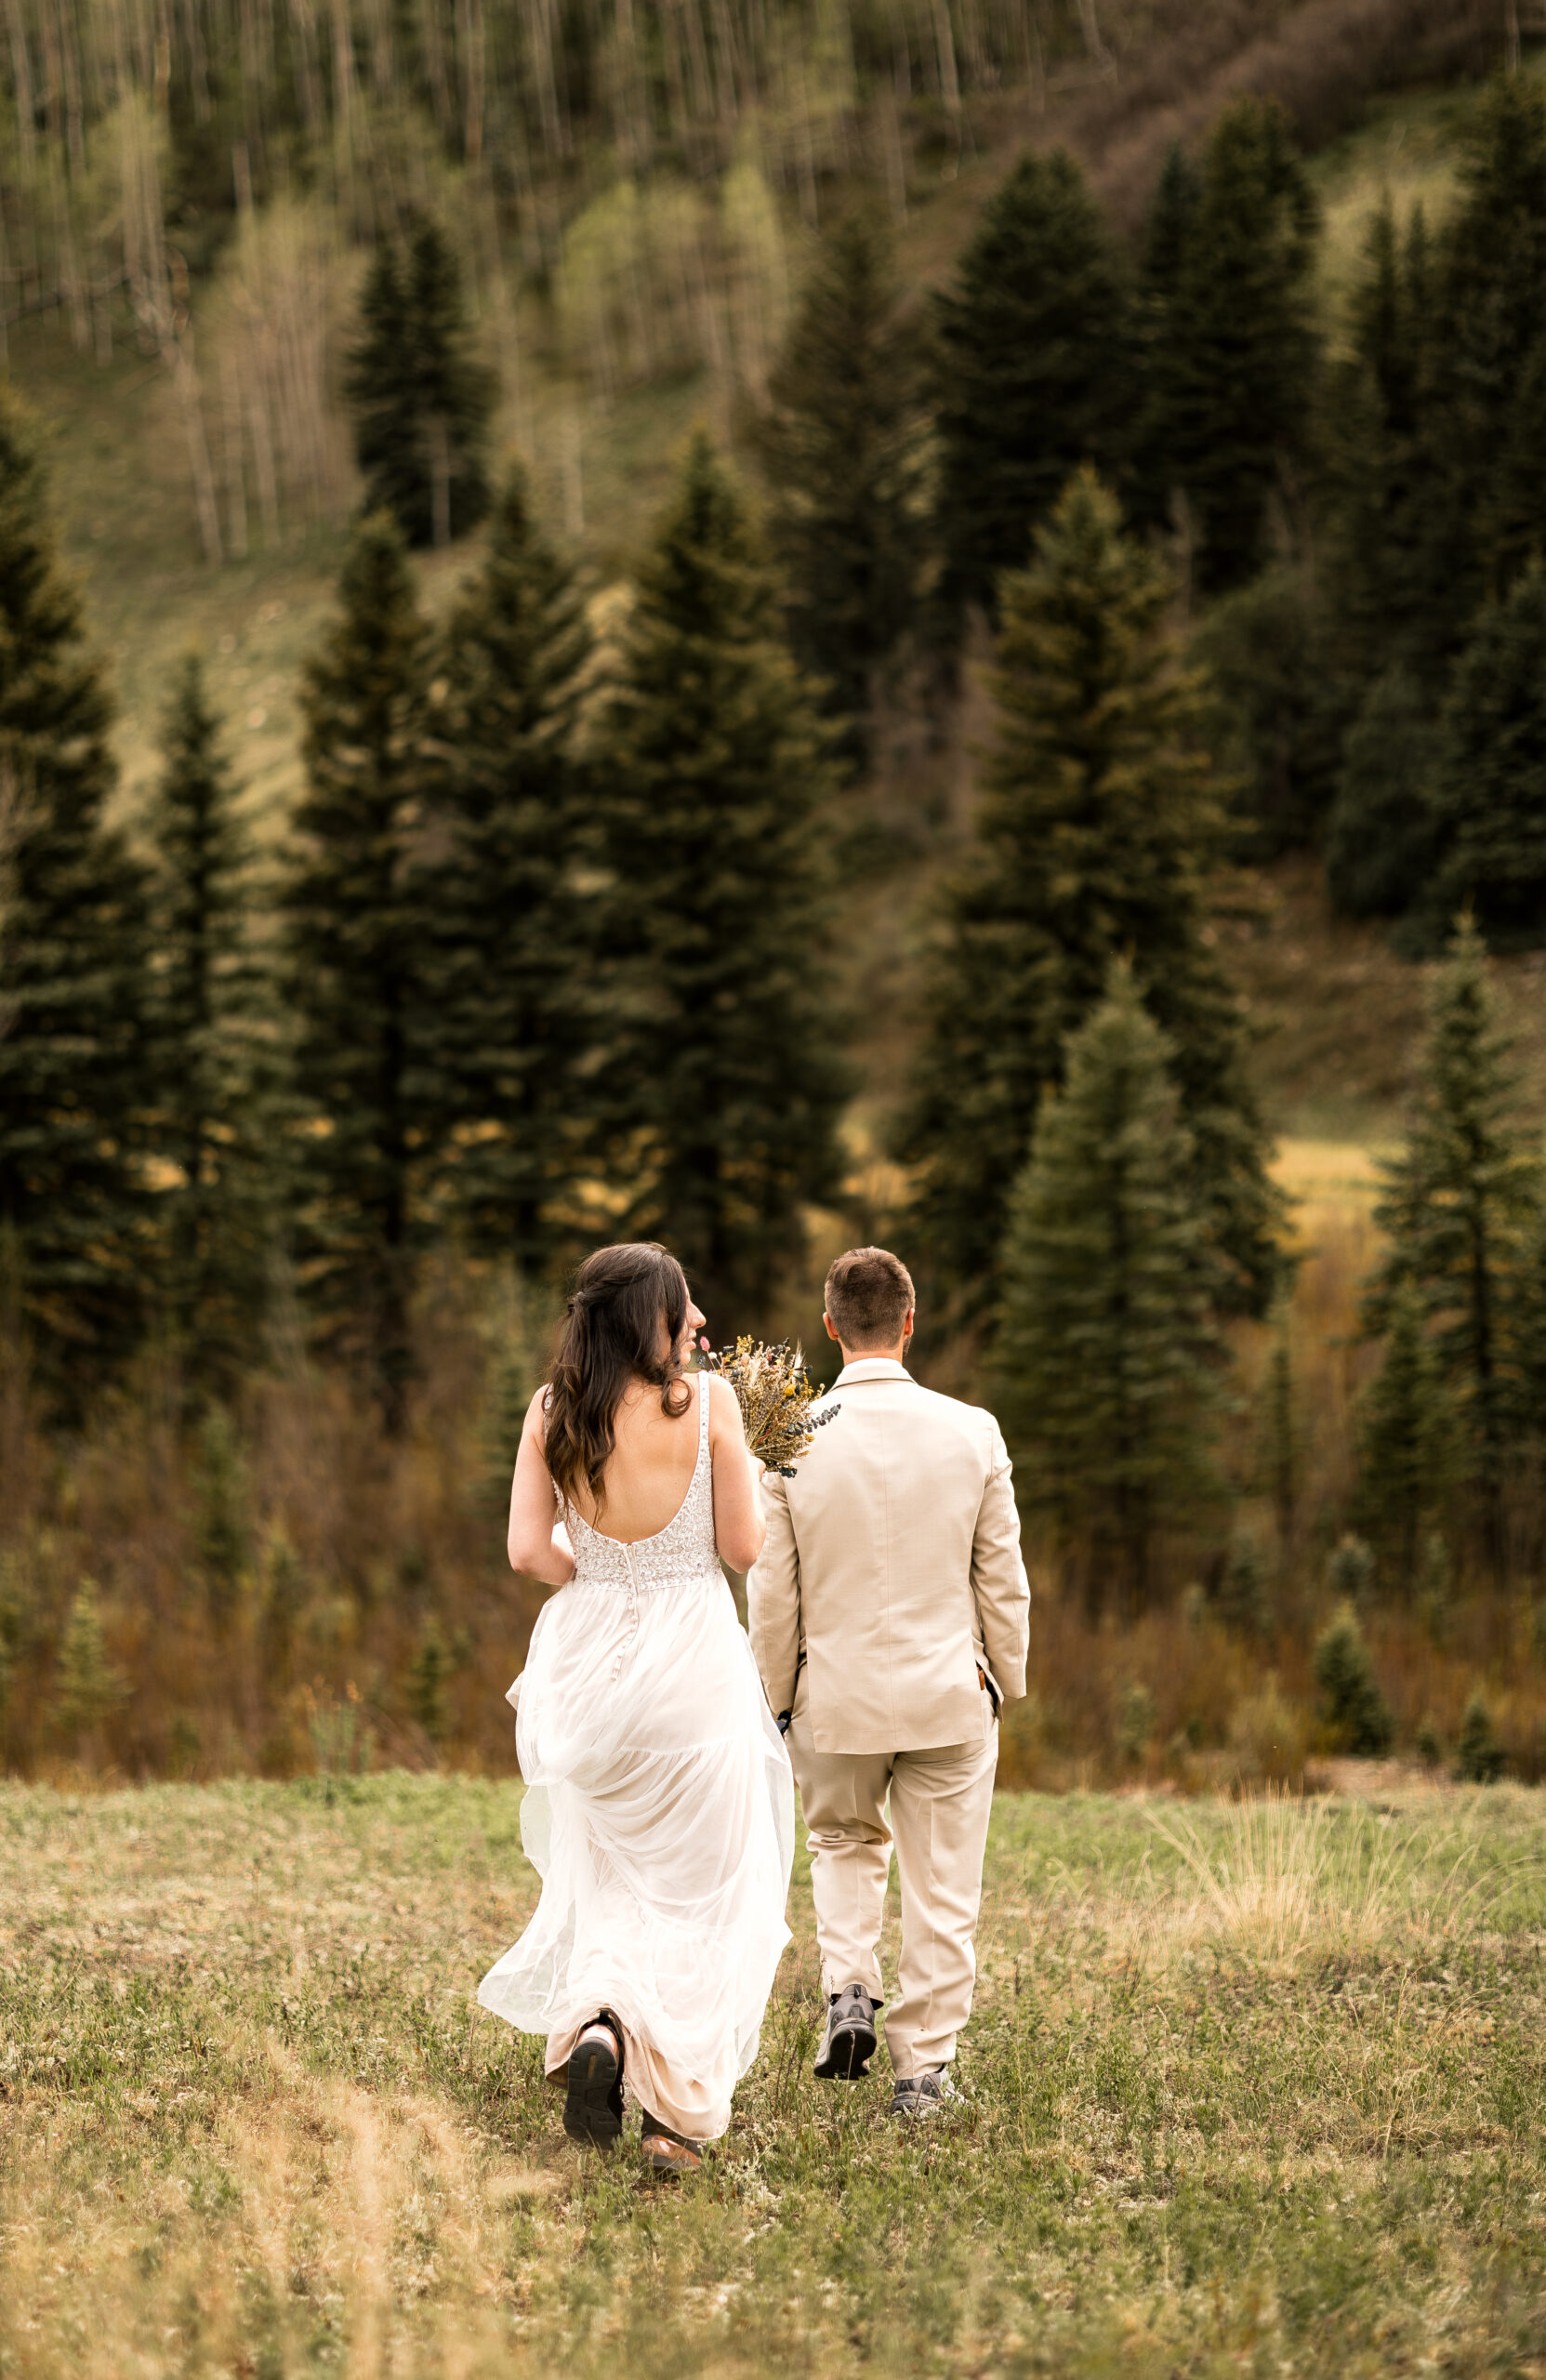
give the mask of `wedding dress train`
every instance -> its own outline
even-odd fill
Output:
[[[698,1376],[699,1445],[684,1502],[664,1530],[628,1546],[604,1535],[565,1505],[576,1572],[540,1612],[519,1690],[516,1747],[527,1790],[522,1806],[522,1844],[544,1881],[539,1905],[524,1933],[482,1981],[479,2000],[522,2030],[548,2033],[547,2071],[562,2068],[582,2028],[605,2007],[624,2031],[626,2081],[634,2098],[693,2140],[715,2139],[729,2126],[733,2088],[757,2055],[762,2016],[788,1930],[784,1920],[794,1838],[792,1772],[716,1554],[707,1380]]]

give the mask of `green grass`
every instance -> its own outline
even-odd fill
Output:
[[[1546,2056],[1541,2028],[1546,1895],[1539,1796],[1522,1790],[1255,1806],[1002,1796],[990,1853],[978,2008],[959,2065],[969,2107],[945,2127],[900,2131],[884,2118],[884,2085],[818,2086],[809,2073],[816,2003],[808,1884],[797,1876],[791,1948],[731,2134],[685,2188],[649,2178],[630,2146],[601,2164],[565,2143],[536,2044],[477,2012],[474,1984],[532,1903],[510,1786],[390,1774],[355,1785],[163,1787],[91,1798],[0,1789],[0,2372],[9,2380],[360,2373],[1326,2373],[1531,2372],[1546,2355]]]

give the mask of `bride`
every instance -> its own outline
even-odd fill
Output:
[[[538,1908],[522,1936],[482,1981],[481,2003],[522,2030],[547,2033],[547,2072],[567,2071],[564,2129],[575,2138],[608,2144],[621,2132],[624,2084],[641,2109],[643,2154],[658,2171],[695,2169],[700,2145],[728,2129],[733,2084],[756,2056],[762,2014],[788,1931],[784,1922],[793,1842],[792,1775],[720,1567],[750,1567],[764,1536],[758,1481],[733,1389],[713,1375],[684,1376],[685,1358],[703,1322],[678,1262],[659,1246],[635,1243],[598,1250],[579,1269],[550,1383],[535,1395],[526,1417],[512,1488],[508,1551],[513,1567],[560,1589],[540,1612],[518,1689],[517,1750],[524,1780],[522,1843],[544,1882]]]

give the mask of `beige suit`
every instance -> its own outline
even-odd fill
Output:
[[[973,1942],[997,1751],[997,1704],[1024,1695],[1029,1600],[1007,1453],[991,1414],[921,1388],[897,1361],[864,1357],[842,1371],[827,1401],[838,1408],[790,1479],[765,1477],[766,1542],[747,1582],[750,1637],[772,1710],[793,1712],[787,1740],[808,1828],[825,1989],[860,1982],[879,2001],[882,1990],[877,1953],[892,1839],[896,1844],[904,1911],[898,1995],[886,2018],[887,2044],[899,2077],[949,2061],[970,2009],[975,1973]]]

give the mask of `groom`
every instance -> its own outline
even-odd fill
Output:
[[[903,1363],[914,1325],[914,1284],[898,1257],[869,1247],[839,1257],[826,1281],[826,1327],[844,1362],[830,1399],[839,1408],[789,1478],[769,1472],[763,1485],[768,1534],[747,1585],[750,1638],[772,1710],[782,1717],[807,1825],[827,2018],[816,2074],[852,2080],[874,2053],[882,1987],[877,1950],[893,1837],[903,1901],[898,1992],[885,2017],[894,2114],[932,2115],[954,2096],[947,2070],[971,2008],[976,1966],[973,1943],[996,1763],[998,1708],[1025,1693],[1029,1598],[1005,1443],[992,1414],[918,1386]]]

